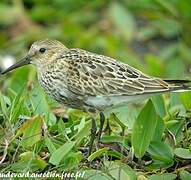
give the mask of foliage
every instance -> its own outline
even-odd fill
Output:
[[[137,179],[173,179],[177,178],[190,179],[191,141],[191,135],[190,92],[153,97],[147,103],[131,104],[106,113],[110,128],[106,127],[98,147],[94,145],[94,152],[88,157],[87,151],[90,138],[91,121],[88,114],[76,110],[68,109],[54,101],[46,95],[37,82],[34,67],[26,67],[17,70],[6,76],[0,76],[0,172],[40,172],[57,170],[56,172],[85,170],[85,179]],[[96,0],[92,1],[82,0],[75,1],[59,0],[11,0],[1,0],[0,5],[0,68],[4,68],[4,56],[9,55],[19,58],[26,53],[31,43],[36,40],[46,38],[54,38],[63,42],[68,47],[77,47],[116,58],[137,68],[150,75],[161,77],[182,79],[190,76],[189,71],[191,60],[191,38],[190,34],[191,26],[191,8],[189,0],[180,1],[176,0],[136,0],[106,1]]]

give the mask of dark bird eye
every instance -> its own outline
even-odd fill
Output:
[[[41,48],[40,47],[39,52],[44,53],[46,50],[46,48]]]

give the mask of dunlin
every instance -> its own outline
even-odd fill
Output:
[[[47,39],[34,42],[31,47],[26,57],[3,72],[1,73],[4,74],[16,68],[29,64],[34,64],[37,69],[38,79],[45,92],[61,103],[69,107],[83,110],[92,114],[100,113],[100,129],[98,133],[98,140],[100,138],[105,118],[103,112],[106,109],[124,105],[128,103],[139,99],[143,97],[149,97],[153,95],[160,94],[167,92],[185,91],[191,88],[186,84],[190,82],[189,80],[165,80],[147,75],[136,69],[128,65],[107,56],[97,54],[80,49],[75,48],[69,49],[60,42],[56,40],[49,40]],[[92,150],[92,146],[96,136],[96,125],[95,118],[92,118],[91,140],[90,144],[89,155]]]

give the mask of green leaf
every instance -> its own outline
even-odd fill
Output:
[[[165,124],[163,119],[159,116],[157,116],[157,122],[155,131],[152,141],[161,141],[162,139],[163,134],[165,129]]]
[[[147,151],[151,156],[154,162],[151,165],[147,166],[153,168],[157,168],[170,167],[173,163],[173,156],[172,149],[168,145],[163,142],[156,142],[152,141]]]
[[[104,172],[99,170],[95,170],[91,169],[92,170],[86,170],[83,178],[89,180],[99,180],[97,179],[102,180],[113,180],[113,178],[112,178],[108,175],[106,174],[108,173],[104,173]]]
[[[155,2],[156,2],[162,7],[172,14],[173,16],[177,16],[178,14],[176,7],[175,8],[174,3],[169,2],[171,1],[159,0],[155,0]]]
[[[42,134],[43,118],[39,116],[37,116],[33,118],[26,121],[21,127],[18,131],[16,135],[16,137],[21,134],[23,134],[22,138],[22,142],[21,143],[23,147],[30,147],[32,146],[40,140],[41,140]]]
[[[119,179],[130,180],[128,179],[132,180],[136,180],[137,178],[136,179],[136,174],[134,170],[129,166],[125,164],[118,162],[120,163],[116,162],[109,161],[107,162],[109,167],[107,167],[107,170],[109,174],[114,178],[112,179]]]
[[[51,108],[48,103],[47,99],[47,95],[45,94],[43,89],[39,86],[40,85],[36,83],[35,86],[35,88],[33,88],[31,93],[28,95],[30,95],[29,102],[31,105],[35,114],[44,115],[45,115],[45,119],[48,126],[49,125],[55,124],[56,120],[56,118],[54,114],[52,113]]]
[[[108,136],[104,135],[101,139],[101,142],[106,143],[114,143],[112,142],[119,143],[123,143],[124,139],[125,138],[121,136],[117,136],[109,135]]]
[[[32,163],[36,164],[40,169],[43,169],[48,165],[40,156],[36,155],[32,152],[26,152],[24,153],[23,153],[20,155],[21,159],[22,160],[27,162],[32,160]]]
[[[27,81],[28,79],[29,67],[25,66],[27,67],[24,67],[20,68],[13,72],[12,73],[11,82],[9,88],[13,90],[18,93],[19,92],[24,91],[22,90],[26,88]]]
[[[61,136],[67,140],[69,140],[69,137],[67,135],[67,129],[65,123],[64,124],[63,119],[60,118],[58,124],[57,123],[58,127],[58,131]]]
[[[79,165],[81,161],[83,158],[83,157],[82,153],[78,151],[79,152],[70,152],[67,156],[63,158],[60,164],[62,165],[58,167],[59,171],[67,171],[75,168],[75,169],[79,168]]]
[[[8,106],[7,108],[6,104],[11,105],[11,103],[8,97],[7,97],[3,95],[2,94],[0,91],[0,105],[2,112],[7,119],[8,119],[8,113],[9,115]]]
[[[14,123],[16,122],[18,117],[19,117],[19,115],[23,113],[23,108],[25,104],[25,100],[26,94],[23,92],[25,92],[24,90],[24,86],[14,98],[11,104],[10,111],[9,109],[10,113],[10,118],[9,116],[10,121]]]
[[[181,101],[185,108],[187,110],[191,109],[191,100],[190,102],[191,96],[191,92],[185,92],[180,94]]]
[[[107,152],[107,155],[111,157],[114,157],[114,159],[116,158],[119,159],[123,159],[127,157],[121,153],[117,151],[116,151],[111,150]]]
[[[185,159],[191,159],[191,151],[190,153],[189,149],[181,148],[176,148],[174,151],[175,155],[180,158]]]
[[[185,121],[184,123],[184,120],[169,120],[171,121],[167,121],[166,124],[167,129],[175,136],[176,140],[177,143],[181,141],[183,137],[183,134],[182,129],[184,125]]]
[[[183,180],[190,180],[191,178],[191,174],[188,172],[184,170],[183,169],[180,173],[180,179]]]
[[[155,96],[153,96],[152,99],[152,101],[156,110],[157,114],[159,114],[161,118],[165,116],[166,114],[166,109],[164,101],[163,96],[159,95]]]
[[[129,138],[127,137],[119,136],[109,135],[105,135],[101,138],[101,142],[103,143],[107,143],[105,144],[110,143],[121,143],[125,148],[129,148]]]
[[[85,119],[85,117],[84,117],[80,120],[80,124],[78,126],[78,132],[80,132],[85,126],[85,122],[86,124]]]
[[[46,137],[45,139],[45,143],[48,148],[48,149],[50,153],[51,154],[56,151],[56,148],[53,143],[49,137]]]
[[[177,176],[176,174],[170,173],[167,173],[163,174],[155,174],[148,177],[148,180],[175,180]]]
[[[43,170],[48,164],[39,156],[30,151],[29,151],[22,153],[20,156],[22,162],[26,162],[26,163],[31,161],[31,165],[36,166],[41,169]]]
[[[144,106],[135,122],[134,127],[133,125],[132,140],[132,145],[134,149],[135,155],[137,158],[141,158],[143,156],[147,149],[153,137],[155,130],[157,122],[157,115],[153,104],[151,100],[149,100],[145,106]]]
[[[167,144],[163,142],[156,142],[152,141],[148,149],[148,151],[152,156],[157,158],[158,156],[160,160],[160,156],[161,157],[165,159],[165,157],[172,159],[173,157],[172,149]]]
[[[45,93],[44,92],[40,86],[36,84],[36,85],[31,94],[30,93],[31,97],[31,103],[34,110],[34,113],[37,114],[41,115],[45,115],[46,118],[44,119],[48,120],[47,123],[47,125],[50,125],[55,124],[56,120],[56,119],[55,115],[51,112],[51,109],[49,105],[48,104]]]
[[[75,144],[75,142],[73,141],[71,142],[67,142],[59,148],[54,152],[52,154],[49,161],[51,163],[54,165],[58,165],[63,158],[65,156],[71,151]]]
[[[88,161],[92,161],[96,158],[102,155],[103,153],[107,152],[109,148],[107,147],[103,147],[105,148],[100,149],[93,153],[88,157]]]
[[[121,119],[119,119],[117,115],[114,113],[111,114],[109,119],[112,121],[115,121],[118,125],[119,123],[119,125],[123,131],[126,127],[126,126],[123,122],[124,117]],[[118,115],[119,115],[119,114],[118,113]]]
[[[139,108],[135,108],[131,106],[123,106],[125,107],[121,107],[113,109],[112,110],[110,118],[112,121],[116,121],[121,127],[122,128],[128,127],[128,128],[132,129],[133,127],[134,122],[138,115],[140,111],[140,109]]]
[[[75,140],[77,144],[78,145],[85,136],[86,138],[89,134],[91,126],[91,121],[88,121],[84,124],[86,125],[82,128],[80,128],[80,130],[74,137]]]

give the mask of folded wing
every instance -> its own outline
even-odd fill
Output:
[[[67,77],[67,85],[70,91],[78,95],[89,96],[118,96],[125,95],[130,96],[134,95],[149,94],[164,92],[173,90],[173,88],[177,88],[181,86],[174,83],[170,83],[161,79],[149,76],[144,74],[138,70],[128,65],[115,60],[106,56],[96,54],[79,49],[71,49],[62,57],[63,61],[67,61],[68,66]]]

